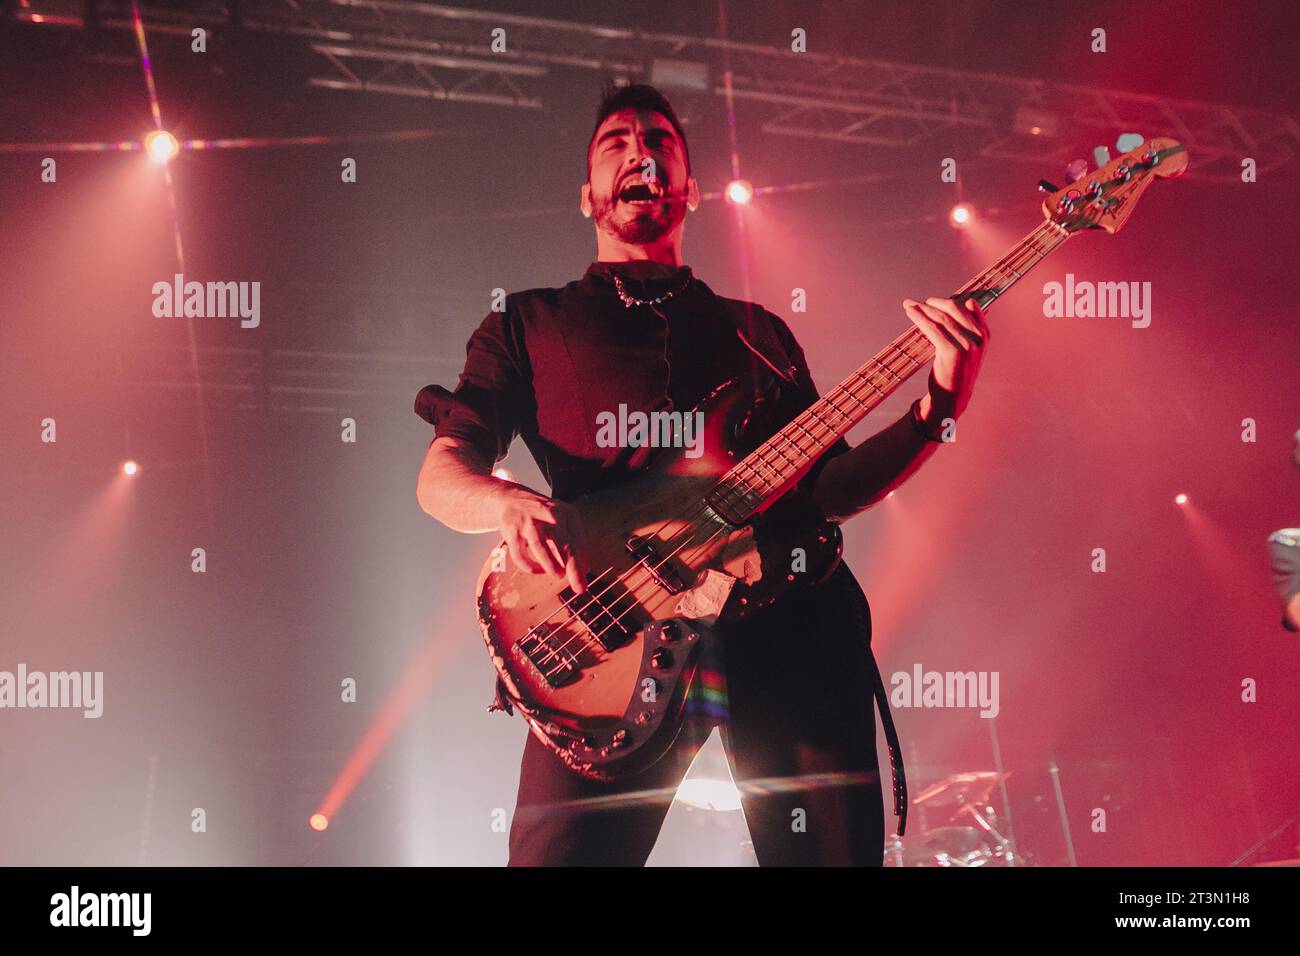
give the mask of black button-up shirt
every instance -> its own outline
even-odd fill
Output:
[[[581,279],[558,289],[534,289],[506,296],[504,311],[489,313],[468,341],[466,365],[454,394],[436,385],[421,391],[415,410],[434,425],[437,435],[461,439],[492,463],[505,456],[515,436],[522,437],[558,500],[566,500],[621,481],[646,466],[652,450],[602,447],[597,442],[597,414],[616,413],[622,404],[630,411],[690,411],[714,388],[729,379],[755,376],[759,369],[790,376],[774,419],[783,424],[818,398],[801,349],[783,320],[760,307],[717,296],[687,268],[644,262],[612,263],[594,262]],[[643,300],[677,292],[655,306],[624,307],[612,280],[617,272],[630,295]],[[820,459],[819,466],[849,447],[841,439]],[[804,480],[811,487],[820,466]],[[748,344],[742,326],[752,325]]]

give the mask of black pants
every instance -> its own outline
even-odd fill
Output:
[[[640,866],[649,856],[678,785],[713,722],[720,726],[760,866],[834,865],[882,866],[884,815],[875,744],[874,673],[868,661],[870,637],[835,627],[814,609],[796,601],[754,628],[710,638],[711,654],[720,656],[727,687],[727,713],[722,721],[693,716],[672,750],[646,772],[607,783],[588,780],[568,769],[530,733],[524,749],[517,803],[510,833],[510,866]]]

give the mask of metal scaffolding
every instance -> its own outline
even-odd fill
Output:
[[[1196,178],[1239,181],[1241,160],[1252,157],[1261,173],[1281,169],[1300,155],[1300,126],[1294,116],[1265,110],[976,72],[787,49],[725,40],[604,26],[408,0],[204,0],[184,5],[143,2],[142,12],[147,31],[186,35],[195,25],[299,37],[317,65],[305,82],[313,87],[543,111],[560,74],[576,69],[653,82],[671,91],[675,100],[723,96],[728,70],[732,95],[764,133],[905,150],[956,132],[973,153],[985,158],[1060,165],[1094,145],[1111,144],[1120,132],[1178,137],[1197,157],[1189,173]],[[69,0],[34,0],[17,15],[32,21],[44,14],[53,25],[75,25],[82,3]],[[130,29],[129,6],[117,0],[91,3],[102,29]]]
[[[981,73],[809,52],[716,39],[610,27],[404,0],[192,0],[186,3],[140,0],[144,26],[153,39],[188,44],[194,27],[205,27],[235,46],[248,33],[287,38],[311,54],[305,84],[319,89],[414,97],[493,108],[541,110],[573,86],[573,70],[651,82],[668,90],[684,119],[729,91],[745,119],[772,136],[811,138],[858,148],[911,150],[960,137],[970,156],[1059,167],[1094,143],[1111,143],[1120,132],[1175,136],[1196,155],[1189,174],[1199,179],[1239,182],[1241,159],[1253,156],[1261,173],[1286,167],[1300,154],[1300,130],[1294,117],[1269,111]],[[370,349],[374,337],[359,335],[335,348],[305,351],[266,345],[259,349],[183,348],[140,343],[124,356],[123,379],[147,390],[197,390],[223,395],[223,407],[333,413],[362,397],[410,397],[420,376],[433,371],[450,381],[463,357]],[[9,13],[32,28],[132,31],[131,4],[122,0],[32,0]],[[392,314],[418,315],[421,304],[413,301]],[[399,349],[414,345],[398,337],[384,340]]]

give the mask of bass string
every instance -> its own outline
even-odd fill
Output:
[[[1003,294],[1031,268],[1068,237],[1053,221],[1048,220],[1033,230],[1014,247],[1013,251],[967,283],[955,294],[954,298],[984,287],[990,295],[987,305]],[[929,343],[919,329],[911,328],[824,397],[821,402],[853,425],[855,421],[836,404],[841,392],[870,412],[874,407],[862,401],[852,388],[863,382],[878,392],[883,400],[889,394],[877,386],[870,376],[879,369],[903,383],[883,359],[891,350],[903,353],[919,367],[929,358],[924,347]],[[785,435],[783,429],[757,449],[754,456],[784,480],[780,465],[775,467],[763,458],[764,448],[770,448],[798,468],[802,465],[788,458],[777,445],[778,440],[790,445],[802,456],[811,454],[798,441]],[[822,444],[804,425],[807,420],[814,428],[822,427],[838,437],[838,432],[819,415],[815,403],[789,423],[813,439],[815,444]],[[735,481],[750,481],[739,472],[747,467],[759,482],[769,483],[758,471],[757,467],[748,458],[736,466]],[[987,290],[990,280],[996,280],[998,272],[1009,272],[1015,277],[996,288]],[[918,363],[905,346],[910,347],[913,343],[922,345],[922,361]],[[743,498],[752,488],[743,492],[733,492],[744,506]],[[779,480],[770,490],[759,489],[763,495],[779,486]],[[1048,236],[1047,230],[1054,227],[1057,231]],[[1044,239],[1048,240],[1040,247],[1037,242]]]

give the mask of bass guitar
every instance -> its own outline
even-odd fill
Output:
[[[509,709],[518,710],[541,741],[575,772],[603,781],[645,769],[665,753],[680,729],[682,705],[696,672],[697,650],[706,627],[754,613],[797,588],[817,585],[837,566],[841,550],[840,532],[795,488],[822,454],[933,358],[933,346],[912,326],[800,414],[760,442],[748,440],[755,398],[746,382],[724,382],[693,411],[704,413],[703,455],[665,454],[631,482],[572,501],[587,532],[591,572],[587,591],[579,595],[549,576],[525,573],[506,560],[503,542],[484,565],[477,584],[478,620]],[[954,294],[987,308],[1072,235],[1086,230],[1119,231],[1150,182],[1182,173],[1187,164],[1186,148],[1169,138],[1156,138],[1142,144],[1067,187],[1053,191],[1042,204],[1045,221]]]

